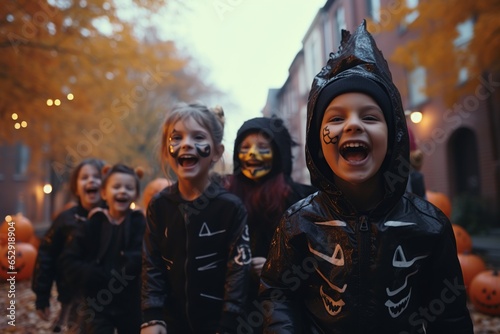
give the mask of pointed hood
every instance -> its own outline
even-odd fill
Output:
[[[286,177],[290,177],[292,170],[292,146],[298,145],[292,140],[291,136],[282,119],[278,118],[258,117],[245,121],[238,131],[237,136],[235,140],[233,154],[233,171],[235,175],[241,174],[240,163],[238,156],[239,147],[246,136],[251,133],[262,133],[270,139],[273,150],[273,164],[271,172],[265,177],[267,178],[277,174],[282,171]]]
[[[408,176],[409,144],[405,117],[400,95],[398,90],[392,81],[392,77],[387,62],[378,48],[372,36],[366,30],[365,20],[352,35],[346,30],[342,30],[342,40],[338,52],[331,53],[327,63],[317,75],[313,81],[308,101],[307,116],[306,145],[305,149],[307,166],[310,172],[312,185],[334,196],[336,202],[347,210],[352,212],[352,207],[341,194],[334,182],[333,174],[322,154],[319,132],[325,109],[336,96],[350,92],[358,92],[368,94],[378,103],[382,110],[388,127],[388,151],[384,162],[381,167],[383,174],[386,193],[384,202],[396,202],[405,192]]]

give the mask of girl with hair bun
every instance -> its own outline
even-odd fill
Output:
[[[175,174],[177,181],[172,185],[164,189],[151,200],[147,210],[147,225],[144,239],[143,260],[142,311],[143,321],[141,333],[165,334],[180,333],[235,333],[239,318],[243,317],[243,312],[250,259],[249,238],[246,224],[247,214],[241,201],[210,178],[210,170],[224,152],[222,115],[219,109],[219,115],[202,104],[181,104],[174,107],[167,115],[163,127],[161,142],[162,162],[170,174]]]

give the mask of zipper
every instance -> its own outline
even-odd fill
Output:
[[[189,251],[189,231],[188,227],[189,221],[187,213],[188,211],[188,204],[184,204],[182,207],[182,212],[184,221],[184,225],[186,233],[186,257],[184,266],[185,280],[185,307],[186,317],[187,323],[191,331],[194,332],[191,322],[189,312],[189,300],[188,277],[188,273]]]
[[[368,318],[367,310],[367,288],[366,284],[368,277],[369,273],[370,257],[370,236],[368,222],[368,216],[363,215],[358,218],[359,224],[359,250],[359,296],[360,314],[359,312],[360,319],[359,324],[360,328],[360,333],[366,332],[366,322],[362,320]]]

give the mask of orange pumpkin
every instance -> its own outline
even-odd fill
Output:
[[[143,205],[146,210],[151,199],[154,195],[162,190],[166,187],[172,184],[172,181],[169,180],[165,178],[156,178],[147,184],[143,192]]]
[[[461,266],[464,282],[467,291],[469,291],[469,287],[471,282],[475,276],[486,269],[486,265],[483,259],[477,255],[473,254],[466,253],[462,253],[457,255]]]
[[[487,270],[489,271],[484,271],[475,276],[470,285],[469,292],[469,297],[476,310],[483,313],[491,315],[500,315],[500,276],[497,270]]]
[[[30,220],[20,213],[12,216],[12,221],[10,222],[4,221],[0,227],[0,234],[7,234],[12,231],[15,235],[15,242],[29,242],[34,233],[34,229]]]
[[[8,243],[8,233],[2,232],[0,234],[0,246],[2,246]],[[4,223],[5,225],[5,222]]]
[[[39,247],[41,242],[40,238],[38,237],[34,234],[33,234],[29,241],[30,245],[31,244],[38,250]]]
[[[37,255],[37,251],[32,244],[24,242],[20,242],[13,244],[5,245],[0,248],[0,278],[6,279],[15,276],[16,280],[22,280],[31,278],[35,264]]]
[[[471,252],[472,248],[472,241],[471,237],[467,231],[461,226],[457,224],[452,224],[452,226],[454,234],[456,240],[457,250],[458,253],[462,253]]]
[[[426,193],[427,200],[434,205],[440,209],[449,219],[451,218],[451,214],[452,208],[450,199],[444,193],[427,190]]]

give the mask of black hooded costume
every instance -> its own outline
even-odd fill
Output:
[[[353,35],[343,30],[341,46],[314,80],[308,100],[306,158],[312,182],[320,191],[295,204],[282,219],[273,240],[261,277],[260,298],[265,313],[264,333],[455,333],[473,333],[472,324],[466,304],[466,295],[451,224],[443,213],[425,200],[405,192],[408,175],[409,144],[405,118],[399,93],[394,84],[386,61],[363,23]],[[367,212],[359,212],[335,184],[332,172],[322,154],[319,133],[324,111],[334,97],[347,92],[362,92],[372,97],[382,109],[388,128],[388,151],[380,170],[386,194],[376,207]]]
[[[233,174],[229,179],[229,190],[239,196],[243,201],[248,212],[248,224],[252,257],[260,257],[267,258],[269,247],[273,236],[281,217],[288,207],[317,190],[313,187],[295,182],[291,179],[292,165],[292,146],[296,145],[282,119],[278,118],[258,117],[244,122],[238,131],[234,144],[233,165]],[[247,136],[254,133],[260,133],[268,139],[272,148],[272,166],[269,173],[257,179],[249,179],[242,173],[240,160],[238,156],[241,144]],[[252,271],[249,286],[247,304],[247,321],[241,325],[247,333],[260,333],[261,322],[251,318],[255,312],[259,312],[255,307],[258,297],[258,291],[260,279],[256,271]]]
[[[312,193],[316,191],[315,187],[294,182],[291,177],[292,167],[292,146],[297,144],[292,140],[291,136],[282,119],[277,118],[258,117],[245,121],[238,131],[237,136],[235,140],[233,154],[233,177],[238,180],[239,184],[244,184],[254,189],[262,185],[282,172],[286,183],[290,186],[290,191],[284,200],[283,207],[283,211],[276,213],[265,210],[265,208],[256,208],[252,209],[247,207],[249,213],[248,222],[250,237],[252,256],[267,257],[268,250],[272,237],[282,215],[286,209],[296,202]],[[271,146],[273,150],[273,161],[271,171],[263,177],[257,180],[251,180],[242,174],[238,154],[241,143],[250,133],[264,133],[270,140]],[[244,200],[246,195],[244,186],[233,191]],[[279,196],[282,194],[270,194],[270,196]]]

